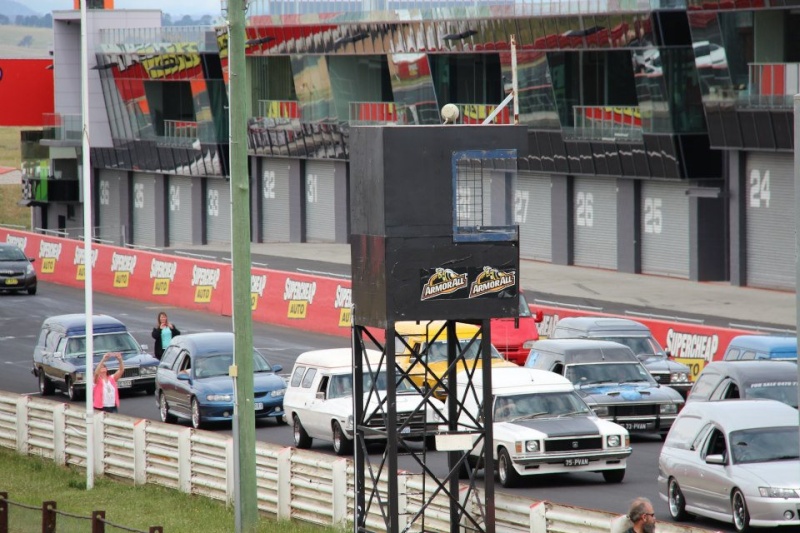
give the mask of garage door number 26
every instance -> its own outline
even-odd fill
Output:
[[[576,195],[576,225],[578,226],[593,227],[594,218],[593,207],[593,193],[580,191]]]
[[[770,185],[770,171],[766,170],[763,174],[757,169],[753,169],[750,173],[750,178],[749,205],[753,208],[765,207],[769,208],[771,196]]]

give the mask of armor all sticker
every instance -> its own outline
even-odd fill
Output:
[[[487,295],[500,293],[507,289],[515,287],[516,283],[516,271],[502,271],[490,266],[484,266],[482,271],[478,274],[470,285],[469,298],[477,298]]]
[[[437,298],[457,298],[454,294],[458,291],[468,287],[468,274],[465,272],[457,272],[449,268],[437,267],[432,274],[430,270],[422,270],[422,282],[421,301]]]

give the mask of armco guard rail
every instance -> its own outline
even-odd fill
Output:
[[[134,533],[163,533],[163,526],[152,526],[145,530],[140,530],[117,524],[106,519],[105,511],[100,510],[92,511],[90,516],[78,515],[57,509],[57,501],[44,501],[40,507],[33,506],[10,500],[7,492],[0,492],[0,533],[9,533],[13,531],[27,530],[32,524],[31,519],[34,514],[40,515],[41,532],[58,531],[59,516],[65,517],[67,523],[83,522],[87,524],[87,529],[93,533],[104,533],[107,525],[115,529],[122,529]],[[23,520],[13,519],[20,514],[12,511],[12,509],[27,510],[27,515]]]
[[[234,498],[234,453],[232,436],[116,414],[95,413],[95,457],[87,458],[85,411],[78,406],[0,391],[0,446],[16,450],[19,454],[40,456],[60,464],[85,469],[87,460],[92,460],[96,474],[131,481],[138,485],[155,484],[233,504]],[[344,528],[353,515],[355,501],[354,466],[352,460],[261,442],[256,442],[256,471],[259,509],[270,516]],[[608,533],[617,514],[533,500],[496,493],[496,531],[539,533]],[[436,488],[435,483],[420,474],[383,472],[382,478],[399,475],[401,511],[410,531],[449,532],[449,499],[440,493],[423,511],[422,506]],[[659,531],[663,533],[702,533],[710,530],[660,522]],[[368,527],[375,531],[384,531],[385,524],[377,505],[373,505],[367,518]],[[480,516],[481,499],[479,490],[469,494],[462,490],[465,505],[472,506],[472,516]]]

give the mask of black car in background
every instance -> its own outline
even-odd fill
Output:
[[[28,294],[33,295],[37,293],[37,277],[36,272],[32,264],[36,259],[26,257],[22,249],[15,245],[4,243],[0,243],[0,291],[27,291]]]

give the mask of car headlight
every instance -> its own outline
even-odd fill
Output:
[[[75,381],[78,382],[83,382],[85,377],[85,374],[80,372],[75,374]]]
[[[601,417],[605,417],[609,416],[609,408],[606,406],[593,406],[592,409],[596,416]]]
[[[142,366],[144,367],[140,367],[139,374],[142,375],[153,375],[157,373],[157,367],[155,366]]]
[[[617,447],[621,446],[622,442],[622,440],[621,436],[617,435],[611,435],[606,437],[606,443],[607,447]]]
[[[234,399],[232,394],[210,394],[206,396],[207,401],[212,402],[230,402]]]
[[[524,447],[524,451],[528,453],[538,453],[541,449],[540,442],[537,440],[532,440],[530,441],[520,442],[516,442],[515,448],[517,453],[522,453]]]
[[[677,405],[672,403],[668,403],[670,404],[661,404],[660,407],[660,414],[676,414],[677,412]]]
[[[36,273],[34,267],[30,264],[29,263],[26,267],[26,275],[30,276]]]
[[[759,487],[759,492],[762,497],[773,498],[794,498],[799,496],[798,491],[794,489],[785,488],[765,487]]]
[[[287,389],[283,388],[281,389],[277,389],[270,392],[270,396],[273,397],[277,397],[284,396],[286,390]]]
[[[350,431],[354,430],[353,429],[353,424],[354,420],[353,415],[349,415],[346,422],[346,429]]]
[[[522,344],[522,348],[526,350],[528,350],[532,349],[534,344],[537,341],[535,340],[527,340]]]
[[[685,383],[689,382],[688,374],[684,372],[675,372],[671,374],[671,383]]]

